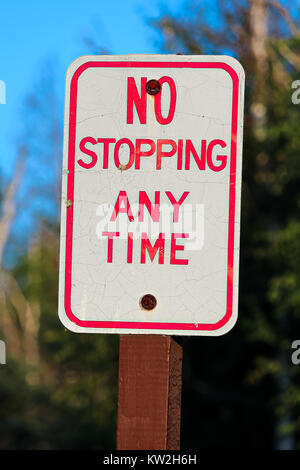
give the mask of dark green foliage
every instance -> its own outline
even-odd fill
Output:
[[[7,342],[8,357],[6,365],[0,368],[0,448],[33,449],[45,448],[56,449],[102,449],[114,447],[116,427],[116,401],[118,337],[105,335],[74,334],[64,328],[58,319],[57,310],[58,284],[58,233],[47,228],[41,232],[31,252],[20,260],[14,272],[25,297],[32,304],[38,303],[40,307],[37,342],[38,346],[38,357],[30,357],[24,361],[30,349],[34,350],[34,344],[25,344],[24,331],[19,327],[21,347],[14,352],[18,354],[18,360],[11,357],[8,337]],[[14,313],[11,306],[10,314]]]

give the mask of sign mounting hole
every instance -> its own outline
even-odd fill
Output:
[[[157,303],[157,302],[156,298],[153,295],[149,294],[145,294],[140,300],[140,304],[143,309],[148,310],[152,310],[156,307]]]
[[[159,93],[161,89],[161,85],[159,81],[155,79],[150,79],[146,84],[146,92],[151,95],[155,95]]]

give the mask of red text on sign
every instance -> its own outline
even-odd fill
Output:
[[[131,168],[138,170],[142,169],[144,160],[145,159],[151,158],[155,169],[160,170],[167,165],[171,158],[175,161],[177,170],[192,170],[197,169],[203,171],[208,169],[215,172],[219,172],[225,169],[227,164],[227,154],[219,153],[220,149],[225,149],[228,145],[221,139],[214,139],[210,141],[205,140],[201,140],[199,145],[194,145],[190,139],[185,140],[181,139],[177,141],[170,139],[137,139],[133,141],[127,138],[123,138],[118,140],[110,138],[103,138],[85,137],[80,141],[79,148],[83,155],[77,162],[82,168],[89,169],[94,168],[99,161],[102,169],[112,168],[113,166],[127,170]],[[123,152],[121,161],[121,147]]]
[[[154,110],[157,122],[162,125],[166,125],[171,123],[174,117],[175,112],[177,95],[174,81],[171,77],[165,76],[158,80],[161,86],[161,89],[159,93],[151,97],[154,101]],[[138,90],[135,79],[134,77],[128,77],[127,86],[127,124],[133,124],[134,120],[134,109],[135,107],[140,124],[147,124],[147,94],[146,89],[147,77],[141,77],[140,92]],[[162,115],[162,97],[165,83],[169,86],[170,94],[169,113],[165,116]]]

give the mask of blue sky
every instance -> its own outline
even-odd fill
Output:
[[[0,104],[0,172],[6,177],[12,172],[15,155],[17,135],[21,117],[20,111],[25,95],[33,90],[40,77],[41,69],[50,56],[57,66],[58,93],[63,101],[65,70],[76,57],[90,52],[83,42],[83,36],[93,37],[112,54],[141,53],[160,53],[153,29],[147,23],[147,18],[158,17],[163,5],[171,12],[178,12],[184,2],[180,0],[166,0],[162,3],[158,0],[116,0],[112,1],[94,0],[26,0],[0,0],[1,23],[0,32],[0,79],[6,83],[6,105]]]

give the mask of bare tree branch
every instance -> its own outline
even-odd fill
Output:
[[[2,216],[0,220],[0,268],[3,263],[3,259],[4,249],[8,239],[10,231],[16,211],[16,204],[15,200],[18,189],[24,173],[25,161],[28,152],[26,147],[22,146],[19,150],[16,166],[15,172],[8,186],[3,198],[2,207]]]

